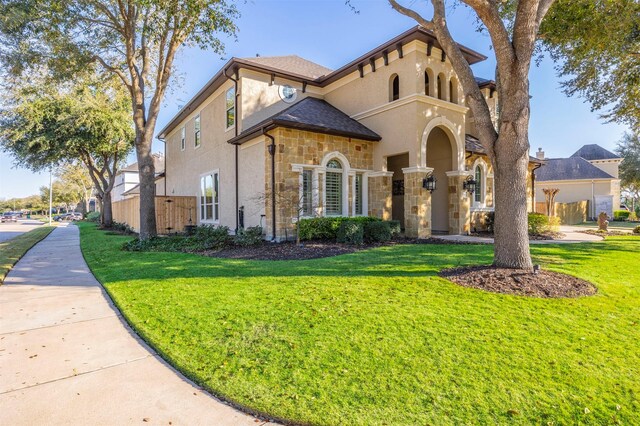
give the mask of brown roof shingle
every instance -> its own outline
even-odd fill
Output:
[[[245,61],[252,62],[258,65],[264,66],[307,77],[311,79],[316,79],[329,74],[333,71],[332,70],[321,65],[295,55],[289,55],[285,56],[257,57],[248,58],[244,58]]]

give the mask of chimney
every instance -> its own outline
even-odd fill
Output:
[[[545,158],[545,152],[541,149],[543,148],[539,147],[537,152],[536,153],[536,158],[540,160],[544,160]]]

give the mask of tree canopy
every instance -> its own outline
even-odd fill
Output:
[[[144,239],[155,235],[155,171],[151,152],[156,123],[163,98],[173,72],[175,55],[182,46],[193,45],[219,52],[223,51],[223,42],[218,38],[220,34],[235,35],[236,29],[234,22],[238,12],[233,2],[223,0],[1,0],[0,17],[0,61],[6,74],[18,79],[44,66],[54,77],[73,80],[88,66],[97,64],[103,72],[117,77],[129,95],[130,112],[135,128],[135,144],[140,176],[140,236]]]
[[[634,202],[634,206],[640,203],[640,134],[636,133],[625,133],[616,150],[617,154],[623,159],[619,169],[619,176],[621,180],[621,186],[622,192],[627,194]]]
[[[628,125],[636,131],[640,131],[640,2],[636,0],[557,0],[542,24],[540,34],[543,45],[550,53],[552,58],[557,64],[556,68],[560,76],[565,78],[561,86],[567,95],[580,95],[590,103],[593,110],[601,111],[605,119]]]

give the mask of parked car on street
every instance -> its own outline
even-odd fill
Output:
[[[7,212],[1,215],[0,218],[0,222],[17,222],[18,216],[18,214],[14,212]]]

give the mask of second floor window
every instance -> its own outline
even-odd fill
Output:
[[[233,127],[235,124],[235,88],[229,88],[226,93],[226,125],[227,129]]]
[[[398,75],[394,75],[391,79],[390,96],[389,102],[394,101],[399,99],[399,79]]]
[[[186,131],[185,127],[182,127],[181,130],[181,150],[183,151],[185,150],[186,142]]]
[[[425,87],[425,94],[426,96],[430,96],[430,90],[429,83],[430,85],[429,76],[427,72],[426,71],[424,75],[425,79],[425,83],[424,81]]]
[[[199,115],[195,117],[194,130],[194,145],[196,148],[200,146],[201,142],[200,120],[200,115]]]

